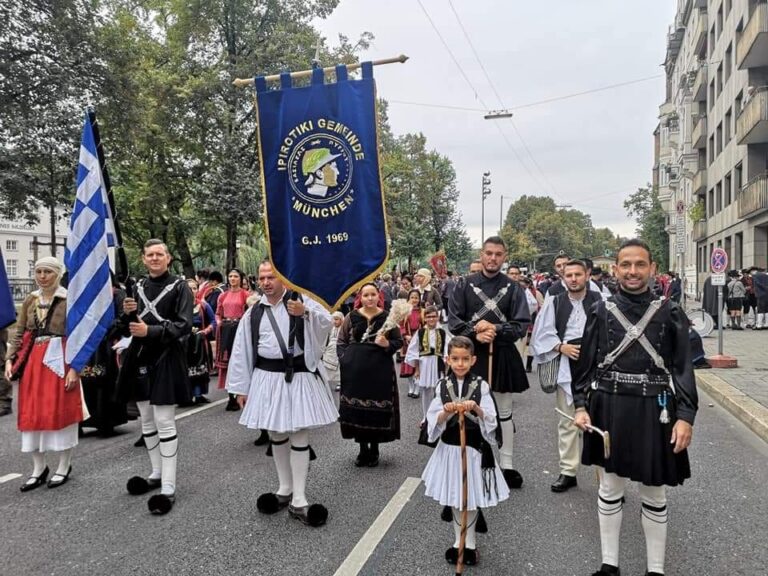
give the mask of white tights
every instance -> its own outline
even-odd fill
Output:
[[[178,441],[175,418],[175,405],[150,405],[149,401],[136,402],[140,414],[142,433],[149,456],[152,468],[150,479],[161,479],[161,494],[175,495]]]
[[[468,549],[476,550],[476,522],[478,515],[478,510],[468,510],[467,515],[467,530],[465,542],[465,548]],[[455,539],[453,547],[459,549],[461,530],[461,510],[457,508],[452,508]]]
[[[309,430],[300,430],[291,434],[271,432],[269,434],[272,445],[272,453],[278,476],[279,487],[276,494],[283,496],[292,495],[291,506],[296,507],[308,506],[306,495],[306,484],[310,460],[309,441]]]
[[[624,495],[627,479],[600,469],[600,482],[598,494],[598,511],[601,540],[602,562],[612,566],[619,566],[619,542],[623,511]],[[639,484],[639,491],[642,503],[641,512],[641,522],[646,541],[647,571],[664,574],[665,553],[668,517],[665,486],[650,486]]]
[[[63,476],[67,475],[71,464],[72,454],[72,449],[70,448],[58,452],[59,456],[59,461],[58,466],[54,474],[56,475]],[[33,461],[33,468],[32,477],[39,477],[44,471],[46,464],[45,453],[43,452],[36,451],[31,453]]]
[[[513,393],[493,393],[496,401],[502,436],[502,445],[499,451],[499,467],[505,470],[514,469],[513,462],[513,447],[515,427],[512,419],[513,397]]]

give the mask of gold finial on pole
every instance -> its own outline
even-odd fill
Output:
[[[407,56],[402,54],[396,57],[373,61],[371,65],[376,66],[395,63],[404,63],[408,60]],[[253,86],[254,82],[254,78],[236,78],[232,83],[237,87],[242,87]],[[293,72],[290,75],[292,79],[306,78],[311,76],[313,69],[309,69]],[[353,71],[359,69],[362,65],[360,62],[346,65],[348,71]],[[280,79],[280,74],[274,74],[265,77],[266,82],[277,81]],[[335,71],[335,65],[323,68],[324,74]]]

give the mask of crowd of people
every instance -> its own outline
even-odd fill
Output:
[[[34,265],[38,289],[24,301],[15,332],[10,335],[3,376],[20,380],[18,404],[22,451],[32,456],[32,471],[20,490],[62,486],[69,480],[79,428],[92,425],[105,434],[126,421],[135,406],[149,463],[149,473],[133,475],[125,487],[130,494],[141,495],[160,490],[146,502],[150,513],[163,516],[173,508],[176,498],[176,464],[179,441],[174,407],[208,403],[209,380],[228,393],[227,411],[241,411],[239,423],[259,434],[256,444],[268,444],[277,475],[276,488],[258,496],[256,509],[267,515],[283,511],[311,527],[325,524],[330,512],[307,495],[312,430],[339,422],[341,437],[357,443],[356,467],[378,467],[383,445],[401,439],[400,381],[404,379],[410,399],[421,399],[419,444],[434,447],[423,475],[427,495],[443,507],[441,517],[454,525],[454,541],[445,553],[446,561],[456,564],[463,543],[463,563],[478,563],[476,533],[488,530],[481,509],[499,504],[524,483],[514,458],[514,396],[529,389],[528,373],[536,371],[542,389],[555,395],[560,473],[550,489],[559,494],[576,487],[580,464],[595,466],[599,472],[598,509],[602,563],[595,576],[619,575],[619,537],[626,482],[639,482],[649,576],[663,574],[668,519],[665,487],[679,485],[691,475],[687,456],[697,404],[687,317],[677,304],[681,291],[677,275],[658,276],[649,247],[636,239],[624,243],[618,251],[613,275],[604,273],[588,259],[557,255],[552,273],[531,273],[506,262],[506,247],[501,237],[490,237],[466,275],[450,273],[438,280],[426,267],[411,275],[389,273],[359,286],[333,315],[308,296],[288,290],[266,259],[253,280],[236,268],[226,273],[201,269],[193,280],[170,274],[171,257],[163,241],[148,240],[141,254],[147,273],[130,293],[114,285],[115,322],[88,367],[79,374],[64,365],[66,291],[62,285],[63,267],[55,258],[43,258]],[[745,297],[733,275],[728,297],[734,328]],[[459,420],[466,428],[466,461],[462,462]],[[48,480],[47,452],[58,455],[54,474]],[[462,481],[467,483],[469,500],[462,500]],[[762,282],[751,275],[753,290]]]

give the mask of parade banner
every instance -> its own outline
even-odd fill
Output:
[[[308,294],[330,309],[338,308],[347,296],[382,270],[388,257],[388,244],[383,194],[380,180],[376,123],[376,94],[371,63],[363,63],[361,79],[349,80],[346,66],[336,66],[336,82],[326,84],[323,69],[312,70],[310,86],[293,88],[290,73],[280,74],[280,89],[269,89],[264,77],[255,77],[260,162],[269,254],[277,275],[291,288]]]
[[[438,279],[444,279],[447,275],[447,267],[446,256],[443,250],[441,250],[436,253],[430,258],[430,264],[435,274]]]

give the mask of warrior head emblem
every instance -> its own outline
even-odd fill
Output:
[[[305,183],[306,189],[306,193],[311,196],[322,198],[327,196],[329,188],[337,187],[339,171],[336,160],[342,154],[332,154],[330,149],[326,148],[315,148],[306,151],[302,158],[301,165],[302,173],[306,178]]]

